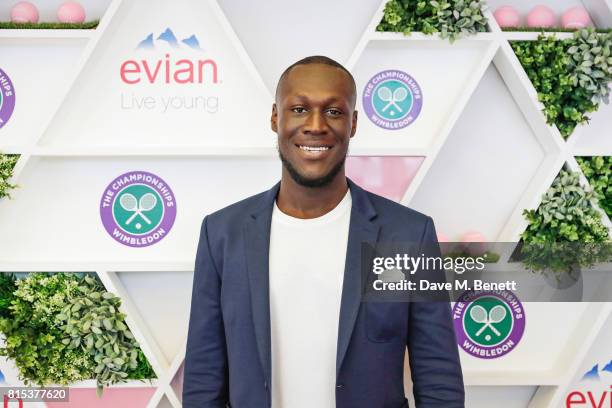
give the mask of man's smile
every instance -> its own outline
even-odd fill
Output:
[[[303,144],[297,144],[294,146],[298,147],[301,156],[310,159],[317,159],[327,157],[330,153],[330,152],[334,146],[329,145],[319,144],[311,144],[307,145]]]

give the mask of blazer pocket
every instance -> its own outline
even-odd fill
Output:
[[[365,317],[366,335],[370,341],[381,343],[385,343],[395,341],[400,341],[404,336],[407,326],[407,304],[400,302],[365,302]]]

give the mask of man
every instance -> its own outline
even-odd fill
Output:
[[[403,385],[403,363],[407,345],[417,408],[464,407],[463,381],[448,302],[396,303],[362,303],[360,264],[361,242],[403,241],[437,244],[432,218],[361,189],[345,176],[344,164],[351,138],[355,135],[357,122],[355,81],[349,71],[328,57],[313,56],[294,63],[280,77],[272,110],[271,126],[278,136],[278,152],[283,165],[281,181],[270,190],[231,205],[204,218],[196,257],[183,393],[184,408],[332,408],[408,408]]]

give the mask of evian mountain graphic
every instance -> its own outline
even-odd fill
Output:
[[[599,366],[599,364],[597,364],[590,370],[583,375],[582,380],[593,380],[597,381],[601,379],[600,374],[601,374],[605,373],[609,375],[612,374],[612,360],[610,360],[600,371]]]
[[[154,34],[150,33],[147,37],[138,44],[137,49],[155,49],[157,44],[159,44],[159,41],[165,42],[167,45],[173,48],[180,48],[183,44],[188,47],[196,50],[201,51],[202,49],[197,38],[194,34],[188,37],[183,39],[179,42],[177,38],[173,32],[170,28],[166,28],[166,30],[162,33],[154,40]]]

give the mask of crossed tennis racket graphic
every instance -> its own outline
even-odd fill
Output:
[[[126,221],[125,224],[128,225],[133,221],[136,216],[140,216],[146,223],[151,224],[151,220],[143,213],[151,210],[157,205],[157,197],[151,193],[146,193],[137,200],[135,196],[129,193],[126,193],[120,197],[120,204],[123,209],[129,212],[134,212]]]
[[[408,92],[406,88],[402,87],[397,88],[392,93],[391,89],[385,86],[381,86],[377,91],[377,96],[384,102],[388,103],[383,107],[381,111],[384,112],[391,106],[394,106],[399,112],[403,112],[402,108],[396,102],[401,102],[405,100],[408,96]]]
[[[503,306],[499,305],[494,306],[488,313],[485,308],[479,305],[475,305],[470,311],[470,317],[477,323],[483,324],[483,326],[476,332],[475,336],[480,336],[484,330],[488,327],[494,332],[497,337],[501,336],[501,334],[494,325],[499,323],[505,319],[507,312]]]

